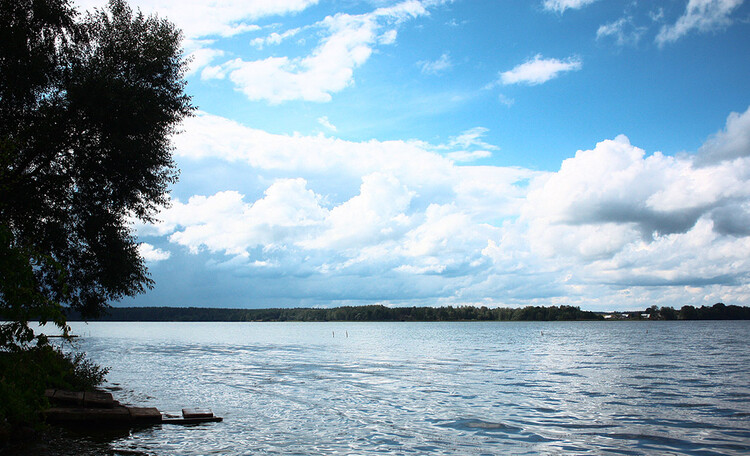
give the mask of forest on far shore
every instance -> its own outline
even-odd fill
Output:
[[[112,307],[94,321],[229,321],[244,322],[313,321],[317,322],[328,321],[559,321],[606,320],[750,320],[750,308],[718,303],[711,306],[684,306],[678,310],[673,308],[652,306],[642,311],[610,312],[600,312],[586,311],[574,306],[529,306],[521,308],[496,308],[465,306],[455,307],[388,307],[381,305],[349,306],[330,308],[285,308],[249,309],[186,307]],[[69,311],[68,321],[81,321],[80,315]]]

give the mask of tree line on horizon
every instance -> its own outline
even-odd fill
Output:
[[[329,308],[278,308],[256,309],[183,307],[113,307],[94,320],[99,321],[187,321],[268,322],[294,321],[309,322],[344,321],[569,321],[604,320],[605,313],[581,310],[578,306],[529,306],[521,308],[494,308],[469,306],[451,307],[388,307],[381,305],[366,305]],[[642,311],[615,313],[620,317],[627,315],[627,319],[674,320],[750,320],[750,308],[718,303],[712,306],[684,306],[679,310],[669,307],[651,307]],[[68,320],[81,320],[81,316],[72,310],[68,315]]]

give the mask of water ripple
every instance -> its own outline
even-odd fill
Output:
[[[173,411],[185,406],[209,407],[226,421],[188,428],[165,425],[92,440],[82,435],[54,440],[39,454],[186,455],[278,455],[343,454],[488,455],[492,454],[745,455],[750,452],[750,347],[750,322],[565,322],[557,323],[159,323],[149,324],[97,323],[73,331],[86,335],[79,344],[99,363],[112,367],[109,385],[118,400]]]

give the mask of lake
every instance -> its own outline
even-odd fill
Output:
[[[403,455],[551,455],[574,454],[663,455],[746,455],[750,453],[750,321],[574,322],[318,323],[72,323],[73,333],[81,336],[76,344],[99,364],[111,367],[107,385],[121,402],[173,412],[189,406],[209,407],[225,421],[188,427],[164,425],[117,434],[90,436],[71,434],[43,444],[36,450],[50,454],[247,455]]]

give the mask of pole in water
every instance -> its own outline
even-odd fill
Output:
[[[346,338],[348,338],[348,331],[345,331]]]
[[[335,337],[335,333],[336,332],[332,331],[332,337],[336,338]]]

